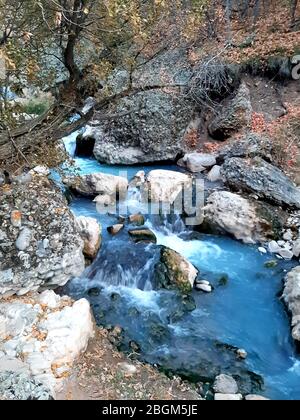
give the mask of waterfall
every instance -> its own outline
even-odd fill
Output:
[[[66,151],[71,157],[73,157],[75,156],[76,146],[76,141],[77,137],[81,132],[81,130],[77,130],[79,131],[74,132],[68,136],[63,138],[62,140],[64,144]]]

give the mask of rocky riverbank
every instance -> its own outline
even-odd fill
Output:
[[[169,247],[156,245],[158,239],[147,223],[145,214],[118,214],[118,205],[133,199],[142,212],[146,204],[158,205],[156,217],[182,203],[185,192],[192,197],[201,192],[201,200],[197,200],[196,215],[202,214],[194,228],[196,232],[228,236],[247,244],[256,245],[261,254],[271,253],[270,266],[275,267],[280,260],[298,261],[300,254],[300,189],[274,159],[274,144],[268,134],[254,132],[252,125],[255,106],[247,83],[243,80],[224,102],[219,113],[207,116],[205,127],[213,150],[206,150],[203,144],[189,141],[201,128],[201,119],[194,99],[180,88],[168,91],[158,88],[150,92],[141,92],[136,99],[129,98],[121,99],[116,106],[117,111],[125,115],[108,126],[96,122],[77,138],[77,152],[92,154],[101,162],[112,164],[137,164],[172,160],[177,163],[177,170],[153,169],[147,172],[139,170],[131,180],[99,171],[95,173],[64,175],[63,184],[73,194],[93,200],[98,212],[118,216],[115,224],[107,228],[111,241],[125,236],[131,244],[146,244],[158,258],[153,265],[151,287],[156,291],[174,292],[185,308],[171,314],[169,321],[181,317],[197,308],[191,293],[212,294],[215,287],[225,286],[227,279],[224,275],[217,285],[201,277],[202,273],[187,259]],[[113,333],[106,329],[96,330],[88,301],[84,298],[74,302],[70,297],[56,295],[54,289],[81,275],[88,264],[98,256],[106,234],[97,220],[91,217],[73,215],[61,189],[51,180],[50,171],[45,167],[37,167],[18,174],[3,173],[0,178],[0,397],[24,399],[133,398],[242,400],[262,399],[252,393],[252,382],[246,390],[230,375],[225,375],[207,359],[208,366],[200,367],[209,380],[196,386],[187,385],[177,378],[169,379],[152,368],[118,353],[109,342]],[[300,318],[299,266],[286,275],[283,299],[291,315],[293,340],[300,341]],[[216,357],[218,344],[228,369],[229,359],[237,372],[241,368],[248,352],[218,343],[205,358]],[[184,65],[182,71],[168,76],[187,85],[191,67]],[[118,71],[108,81],[116,93],[120,91],[118,83],[129,75]],[[163,324],[154,325],[153,338],[166,334]],[[162,69],[175,58],[171,56],[156,65]],[[188,205],[181,214],[184,220],[191,215]],[[119,272],[121,266],[118,260],[109,273]],[[91,295],[101,292],[100,288],[89,288]],[[141,75],[135,74],[133,80],[137,84]],[[143,117],[137,128],[137,115]],[[82,355],[91,340],[89,351]],[[246,381],[252,381],[248,371]],[[148,68],[148,75],[156,78]],[[168,64],[168,73],[174,70]],[[198,180],[202,186],[196,190]],[[133,251],[132,258],[138,258]]]

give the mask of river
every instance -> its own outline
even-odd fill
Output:
[[[257,392],[271,399],[300,399],[300,363],[290,332],[290,323],[280,296],[283,277],[293,264],[279,261],[277,267],[267,268],[265,263],[274,259],[271,254],[262,255],[255,246],[247,246],[229,238],[191,233],[177,217],[172,221],[162,218],[158,221],[149,216],[146,223],[156,234],[159,245],[165,245],[179,252],[199,269],[203,278],[210,281],[214,288],[211,295],[193,291],[196,309],[189,311],[174,292],[153,290],[151,281],[152,269],[157,257],[157,245],[131,243],[125,228],[119,235],[112,238],[105,229],[116,222],[116,215],[98,215],[95,203],[85,198],[75,198],[70,206],[74,214],[94,217],[101,222],[103,230],[103,245],[96,259],[80,278],[72,280],[67,287],[67,292],[76,298],[87,297],[92,306],[97,323],[106,327],[119,325],[123,330],[121,348],[128,351],[132,342],[137,344],[142,359],[194,381],[207,381],[220,372],[229,373],[242,378],[241,387],[247,392]],[[84,158],[74,158],[80,173],[104,172],[116,175],[126,170],[130,179],[139,170],[165,169],[180,170],[176,165],[164,166],[159,165],[126,167],[103,165],[92,159]],[[64,140],[68,152],[73,156],[76,132]],[[248,354],[246,361],[236,360],[235,348],[244,348]],[[254,372],[264,379],[262,390],[254,388],[258,381],[248,372]]]

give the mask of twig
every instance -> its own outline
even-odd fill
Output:
[[[13,145],[17,152],[18,152],[28,165],[29,167],[30,165],[30,164],[28,160],[21,150],[19,149],[12,136],[10,131],[9,127],[6,127],[6,128],[8,135],[9,140],[11,141]]]

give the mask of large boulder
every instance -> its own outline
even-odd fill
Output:
[[[224,180],[229,186],[236,190],[241,190],[245,192],[253,192],[259,197],[266,200],[280,205],[297,208],[300,208],[300,191],[284,173],[274,166],[257,157],[253,159],[232,158],[225,161],[224,165],[222,166],[221,173]]]
[[[146,181],[141,188],[143,193],[142,197],[146,198],[149,197],[151,201],[156,203],[160,202],[164,203],[173,204],[178,196],[184,191],[191,190],[193,183],[193,178],[189,175],[174,171],[164,170],[152,170],[148,175]]]
[[[52,395],[62,387],[64,380],[68,375],[74,362],[86,348],[89,340],[94,334],[94,325],[88,301],[84,299],[74,302],[67,296],[62,297],[49,290],[40,294],[34,293],[27,296],[0,301],[0,366],[1,370],[18,373],[26,373],[32,377],[35,382],[42,384],[50,390]]]
[[[79,176],[68,176],[63,179],[63,183],[71,189],[82,195],[87,196],[95,196],[97,195],[110,197],[116,199],[117,195],[119,194],[123,196],[126,196],[128,185],[128,180],[124,177],[116,176],[100,172],[91,174]]]
[[[21,295],[41,287],[49,288],[66,284],[72,277],[81,275],[85,267],[83,252],[83,242],[76,228],[74,216],[70,211],[65,198],[60,190],[44,176],[32,175],[26,183],[14,183],[0,188],[0,297],[17,293]]]
[[[280,233],[285,221],[285,216],[283,212],[269,205],[244,198],[236,194],[226,191],[217,191],[210,195],[204,208],[204,222],[202,228],[215,233],[222,234],[229,234],[245,243],[250,243],[264,242],[271,238],[277,238]]]
[[[177,252],[169,248],[162,246],[161,248],[159,260],[155,266],[154,271],[155,287],[158,289],[166,289],[179,290],[182,294],[191,293],[193,286],[198,274],[198,270],[193,265]]]
[[[284,287],[283,298],[292,316],[291,322],[292,328],[292,335],[295,340],[300,343],[300,266],[297,266],[288,273],[285,278],[285,283]]]
[[[95,144],[94,155],[99,161],[111,164],[135,164],[145,162],[153,162],[165,160],[174,160],[186,150],[186,134],[194,118],[195,105],[186,96],[184,89],[191,75],[191,66],[188,60],[187,52],[183,50],[174,50],[157,56],[148,63],[142,65],[131,75],[125,71],[117,71],[113,74],[108,82],[108,88],[113,93],[118,94],[123,91],[132,83],[132,88],[137,90],[137,94],[117,99],[111,113],[117,117],[100,124],[94,131]]]
[[[228,101],[223,104],[222,109],[218,115],[216,115],[210,123],[208,128],[211,136],[219,140],[223,140],[229,138],[233,134],[250,125],[252,117],[252,108],[249,90],[244,82],[240,86],[236,95],[231,101]]]
[[[272,160],[272,156],[273,146],[272,141],[266,136],[255,133],[249,133],[238,139],[232,139],[225,145],[217,150],[216,155],[217,160],[221,162],[225,161],[227,159],[234,157],[250,158],[258,156],[268,160]]]
[[[102,230],[101,226],[97,220],[90,217],[80,216],[76,218],[76,225],[78,232],[79,230],[80,235],[84,242],[84,247],[83,252],[86,257],[93,259],[95,258],[100,248],[101,244],[101,234]]]

